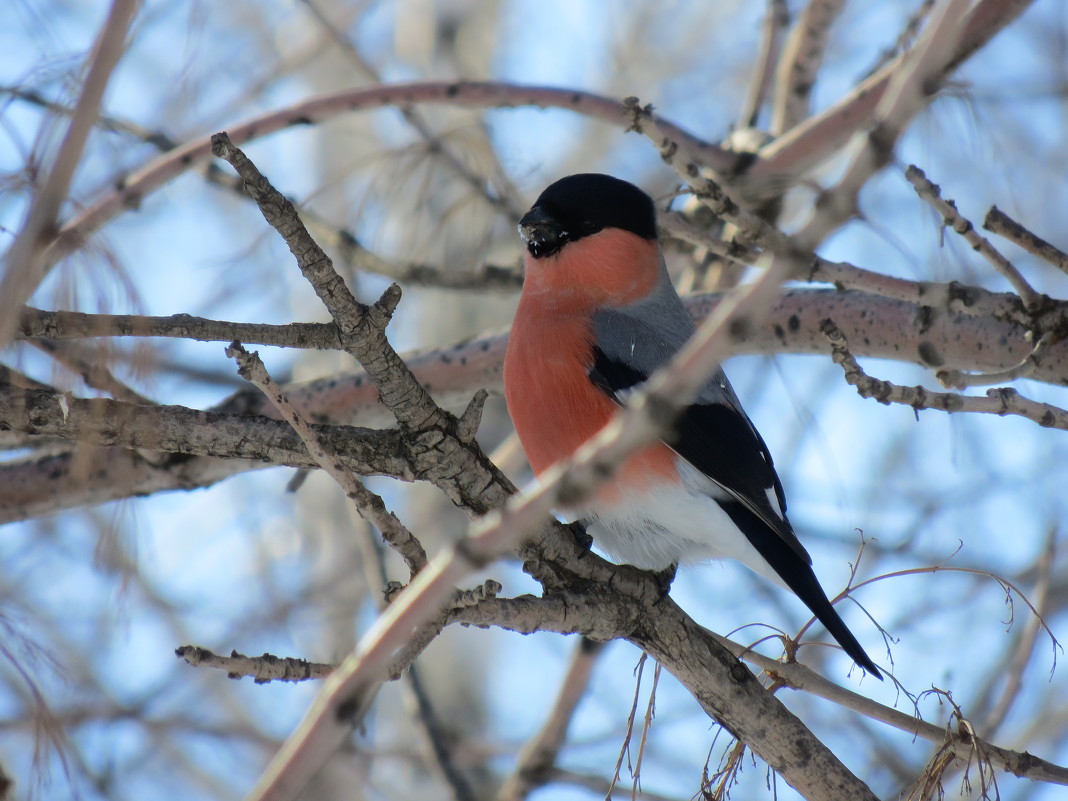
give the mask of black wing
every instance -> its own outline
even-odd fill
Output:
[[[784,542],[807,564],[811,564],[810,557],[796,537],[785,517],[786,504],[783,490],[766,445],[746,415],[730,403],[693,403],[682,411],[671,434],[664,441],[683,458],[727,492],[734,501],[719,501],[733,519],[745,510],[757,519],[744,525],[738,520],[734,520],[762,554],[778,540]],[[646,380],[648,376],[638,369],[610,357],[600,347],[594,347],[594,363],[589,372],[590,380],[616,402],[620,402],[621,394]],[[768,492],[773,492],[778,504],[778,510],[772,503]],[[755,540],[768,540],[765,547]]]
[[[811,558],[797,538],[785,516],[786,505],[783,490],[766,445],[746,415],[731,402],[700,402],[687,407],[681,414],[672,433],[664,440],[674,451],[727,492],[728,499],[715,499],[761,556],[809,608],[856,663],[880,680],[883,676],[831,604],[811,568]],[[594,363],[589,371],[590,380],[614,401],[621,402],[622,394],[649,378],[642,371],[608,356],[598,347],[594,347]],[[775,509],[768,495],[770,490],[775,493],[779,509]],[[734,394],[723,385],[724,399],[731,400]]]

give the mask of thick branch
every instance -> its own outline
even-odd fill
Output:
[[[94,446],[119,446],[166,453],[156,454],[163,460],[169,454],[207,456],[305,468],[319,467],[290,426],[282,421],[190,409],[179,406],[146,406],[105,399],[82,399],[43,390],[19,390],[9,386],[0,393],[0,429],[62,438]],[[318,425],[311,427],[348,470],[364,475],[389,475],[406,481],[417,479],[405,440],[397,431]]]
[[[848,338],[856,355],[908,361],[936,369],[949,365],[986,372],[1012,369],[1032,353],[1023,325],[959,313],[934,314],[931,308],[858,292],[797,289],[780,294],[768,316],[742,334],[732,346],[733,353],[827,353],[827,341],[818,329],[822,319],[833,318]],[[68,508],[172,489],[205,487],[227,476],[270,463],[308,466],[304,452],[291,450],[271,462],[259,461],[261,456],[224,453],[231,458],[257,458],[257,463],[188,457],[147,460],[138,452],[113,450],[104,458],[95,458],[93,471],[77,471],[73,452],[50,453],[37,459],[0,464],[0,523]],[[480,386],[500,393],[505,334],[472,339],[448,347],[415,352],[404,357],[418,379],[446,407],[459,410]],[[386,426],[392,421],[365,372],[355,372],[286,387],[287,394],[313,421]],[[1060,385],[1068,384],[1068,341],[1050,342],[1028,377]],[[278,417],[259,392],[241,391],[222,404],[215,411]],[[719,300],[714,296],[698,296],[687,299],[696,320],[707,316]],[[121,429],[110,432],[109,444],[130,445]],[[176,452],[204,454],[207,447],[195,444],[191,441]],[[287,337],[281,330],[277,339],[265,336],[266,344],[282,344]],[[244,436],[259,438],[252,427],[243,428]],[[79,441],[83,435],[72,429],[70,437]]]
[[[777,176],[800,176],[839,151],[853,135],[863,128],[884,96],[903,60],[902,55],[858,85],[837,103],[761,148],[758,159],[746,174],[748,181],[775,187]],[[1034,0],[979,0],[968,12],[963,22],[961,34],[943,70],[947,76],[1023,13]]]

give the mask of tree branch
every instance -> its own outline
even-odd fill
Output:
[[[255,385],[280,413],[297,434],[316,463],[331,476],[354,504],[358,514],[378,528],[385,542],[399,554],[413,576],[427,565],[427,555],[420,542],[385,504],[381,497],[367,489],[343,463],[339,455],[328,447],[289,400],[280,386],[271,378],[257,353],[250,353],[235,341],[226,350],[227,356],[237,361],[241,376]]]
[[[261,417],[250,417],[164,405],[148,406],[105,399],[81,399],[47,390],[18,390],[8,385],[0,394],[0,427],[35,435],[58,437],[94,446],[120,446],[170,454],[206,456],[304,468],[319,467],[288,423]],[[404,481],[418,478],[409,457],[416,453],[397,430],[382,431],[345,426],[311,425],[316,437],[339,458],[344,468],[362,475],[389,475]]]
[[[777,70],[769,131],[777,136],[792,128],[809,116],[810,95],[822,62],[831,26],[839,16],[844,5],[844,0],[809,0],[792,29],[782,53]]]
[[[418,83],[384,85],[363,89],[351,89],[311,99],[295,105],[267,113],[229,128],[231,141],[239,145],[292,126],[315,124],[348,112],[422,103],[429,103],[471,108],[549,107],[565,109],[615,125],[626,125],[626,119],[617,100],[579,91],[493,82],[460,81],[456,82],[433,81]],[[207,161],[211,156],[211,139],[204,138],[191,141],[163,155],[116,182],[115,190],[98,198],[63,226],[47,249],[45,257],[50,264],[77,249],[95,232],[117,215],[179,175]],[[669,121],[660,121],[674,140],[686,144],[695,157],[726,172],[735,162],[736,156],[691,135]]]
[[[1046,261],[1064,272],[1068,273],[1068,254],[1030,231],[993,205],[984,219],[983,228],[1010,240],[1034,255]]]
[[[746,173],[746,179],[755,187],[776,185],[783,176],[800,177],[841,149],[872,117],[905,58],[901,55],[855,88],[825,111],[807,120],[761,148],[756,161]],[[961,34],[944,69],[944,75],[948,75],[1016,19],[1034,0],[979,0],[968,11],[963,23]]]
[[[82,89],[70,118],[66,133],[46,178],[35,196],[25,221],[5,257],[7,269],[0,281],[0,348],[5,347],[10,341],[18,311],[33,293],[54,262],[47,257],[48,247],[55,233],[62,204],[67,200],[73,175],[82,158],[83,149],[98,116],[102,99],[114,68],[125,51],[127,30],[140,4],[137,0],[113,0],[108,16],[94,44]]]
[[[578,704],[585,695],[596,663],[604,648],[604,643],[582,637],[573,650],[571,659],[560,683],[557,697],[540,731],[520,750],[515,768],[503,784],[497,796],[498,801],[521,801],[529,796],[535,790],[551,781],[557,757],[565,742],[568,729]]]
[[[920,386],[904,387],[870,377],[864,372],[848,349],[848,344],[843,334],[831,320],[826,320],[821,328],[831,346],[833,360],[843,368],[847,382],[856,387],[862,397],[875,399],[884,404],[896,403],[909,406],[918,411],[922,409],[937,409],[948,412],[971,412],[1025,417],[1044,427],[1068,430],[1068,411],[1048,404],[1033,401],[1022,396],[1015,390],[1008,387],[988,390],[986,397],[965,396],[954,393],[931,392]]]
[[[198,646],[184,645],[176,649],[175,655],[194,667],[208,667],[227,671],[228,678],[252,677],[257,684],[269,683],[273,681],[298,682],[313,679],[323,679],[335,669],[333,665],[308,661],[300,658],[290,657],[279,657],[266,653],[258,657],[250,657],[233,650],[229,656],[220,656],[207,649]]]
[[[732,345],[733,353],[827,353],[827,341],[818,328],[822,319],[833,318],[854,346],[856,355],[902,360],[933,368],[950,365],[987,372],[1009,370],[1027,359],[1032,350],[1023,326],[1010,322],[918,305],[853,291],[794,289],[781,293],[767,316],[741,334]],[[236,473],[270,464],[313,467],[294,438],[276,455],[254,443],[277,443],[277,431],[256,428],[236,415],[278,416],[259,392],[240,391],[215,408],[214,413],[229,413],[227,425],[241,425],[241,437],[251,437],[245,456],[230,449],[228,436],[209,427],[205,436],[215,440],[219,455],[253,462],[188,457],[147,459],[136,451],[111,450],[95,459],[93,471],[77,471],[73,451],[56,453],[54,447],[39,458],[0,463],[0,523],[64,509],[167,490],[204,487]],[[421,350],[404,356],[416,377],[445,407],[460,410],[479,387],[500,393],[505,334],[470,339],[444,348]],[[365,372],[354,372],[287,386],[286,393],[311,420],[378,427],[393,422]],[[1058,385],[1068,382],[1068,341],[1050,341],[1028,377]],[[109,430],[105,440],[100,432],[75,428],[54,434],[76,441],[131,447],[136,428]],[[952,308],[966,308],[973,290],[947,291],[945,285],[921,284],[915,289],[920,298],[953,297]],[[175,423],[176,453],[206,455],[212,444],[185,436],[187,423]],[[719,301],[714,295],[687,298],[691,313],[699,320],[708,316]],[[262,344],[283,344],[292,340],[281,330],[262,337]],[[224,342],[230,330],[226,323],[217,333]],[[52,332],[58,337],[68,334],[62,325]],[[210,425],[211,418],[198,418],[197,426]],[[145,427],[158,425],[150,418]]]
[[[1035,311],[1050,301],[1035,291],[1019,272],[1012,263],[993,247],[987,239],[979,234],[969,220],[961,215],[953,200],[944,199],[941,195],[941,188],[928,179],[923,170],[912,164],[905,171],[905,178],[912,184],[918,195],[929,203],[941,216],[945,225],[964,238],[967,243],[990,263],[1010,284],[1028,309]]]

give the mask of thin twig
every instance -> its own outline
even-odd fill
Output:
[[[229,656],[218,655],[207,649],[191,645],[183,645],[176,649],[175,655],[194,667],[203,666],[227,671],[229,678],[252,677],[258,685],[275,681],[296,682],[326,678],[335,668],[332,664],[312,662],[297,657],[278,657],[268,653],[254,658],[233,650]]]
[[[691,150],[674,140],[655,115],[651,105],[642,105],[638,97],[628,97],[623,100],[623,111],[630,122],[630,129],[643,134],[654,144],[663,161],[671,166],[687,185],[694,197],[717,217],[733,224],[741,231],[740,239],[743,247],[761,247],[781,254],[791,248],[786,236],[765,220],[739,203],[723,184],[701,169]]]
[[[641,789],[641,772],[646,748],[648,744],[653,719],[655,718],[655,706],[656,692],[662,671],[662,667],[659,663],[655,663],[653,677],[643,720],[638,752],[632,771],[632,790],[631,795],[632,801],[636,801]]]
[[[544,724],[537,734],[522,748],[517,758],[515,767],[503,784],[497,796],[498,801],[521,801],[551,780],[558,755],[565,743],[568,729],[579,703],[585,695],[598,658],[604,651],[605,643],[582,637],[573,649],[571,658],[559,685],[557,696]]]
[[[1034,586],[1033,601],[1034,614],[1027,618],[1022,631],[1015,644],[1011,658],[1007,664],[998,666],[995,673],[994,685],[1002,685],[1001,694],[993,708],[989,711],[980,727],[985,737],[992,737],[1005,720],[1024,687],[1024,675],[1030,663],[1038,637],[1044,626],[1044,619],[1050,610],[1051,576],[1057,549],[1058,528],[1052,525],[1047,531],[1043,551],[1035,561],[1037,574]]]
[[[1046,261],[1064,272],[1068,273],[1068,254],[1030,231],[994,205],[987,213],[983,224],[983,228],[1010,240],[1032,254]]]
[[[59,213],[68,196],[73,176],[81,160],[85,144],[98,116],[102,99],[112,73],[125,49],[127,30],[140,5],[139,0],[114,0],[92,50],[82,89],[70,118],[66,133],[46,178],[35,196],[25,221],[5,257],[7,269],[0,281],[0,349],[8,344],[13,333],[18,312],[33,293],[55,261],[47,259],[46,252],[58,225]]]
[[[825,320],[820,329],[832,347],[832,359],[843,368],[847,383],[855,386],[862,397],[875,399],[884,405],[894,403],[910,406],[917,411],[924,409],[937,409],[951,413],[966,412],[1020,416],[1031,420],[1044,427],[1068,430],[1068,410],[1027,399],[1011,388],[988,389],[986,397],[965,396],[954,393],[931,392],[920,386],[904,387],[871,377],[864,372],[848,349],[848,344],[844,335],[831,320]]]
[[[940,187],[928,179],[923,170],[912,164],[905,171],[905,178],[911,183],[918,195],[932,205],[942,217],[944,224],[963,237],[968,244],[988,261],[1012,286],[1019,295],[1028,309],[1036,309],[1045,302],[1043,296],[1035,291],[1010,261],[993,247],[990,242],[976,231],[972,223],[959,212],[954,201],[942,197]]]
[[[367,489],[323,442],[288,398],[280,386],[271,378],[257,353],[248,351],[236,340],[226,350],[226,355],[238,362],[240,375],[258,387],[297,433],[314,459],[338,484],[353,503],[359,515],[379,528],[383,538],[402,558],[413,576],[427,565],[427,555],[421,544],[395,515],[387,509],[381,497]]]
[[[986,373],[966,373],[956,369],[941,369],[936,372],[936,378],[944,387],[952,389],[961,389],[978,386],[988,386],[1007,382],[1031,376],[1041,364],[1055,340],[1054,332],[1048,332],[1043,335],[1024,359],[1017,364],[1004,370]]]
[[[611,798],[612,792],[619,781],[623,762],[629,754],[640,694],[641,684],[645,665],[649,656],[643,652],[640,656],[635,669],[635,688],[631,706],[627,718],[627,725],[623,737],[606,798]]]

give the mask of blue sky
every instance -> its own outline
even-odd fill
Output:
[[[177,764],[146,746],[144,719],[191,718],[178,744],[215,782],[240,758],[226,796],[240,795],[268,750],[255,743],[228,744],[216,733],[244,715],[282,738],[302,715],[315,687],[262,687],[176,666],[172,649],[187,640],[215,648],[333,659],[345,628],[310,603],[276,614],[290,596],[331,592],[329,563],[347,547],[323,533],[340,519],[323,482],[302,498],[282,492],[290,473],[278,470],[240,476],[210,490],[162,495],[5,527],[0,549],[12,625],[65,660],[80,652],[86,659],[37,676],[61,709],[113,705],[137,712],[71,728],[94,771],[120,773],[118,798],[219,791],[205,776],[182,775],[173,786],[158,781]],[[1026,421],[887,408],[857,398],[823,356],[734,358],[726,368],[781,467],[794,521],[828,590],[841,588],[858,545],[857,528],[877,540],[879,572],[933,564],[963,547],[953,563],[1015,574],[1036,561],[1048,529],[1066,518],[1064,436]],[[501,3],[482,77],[641,96],[670,118],[713,141],[726,134],[737,111],[759,28],[758,8],[725,3],[707,18],[701,3],[640,4],[518,1]],[[274,322],[325,317],[255,210],[188,174],[106,227],[92,253],[58,269],[34,299],[41,306],[158,314],[186,312],[227,319]],[[1065,6],[1041,2],[959,73],[960,85],[919,120],[899,146],[899,163],[917,162],[975,222],[995,203],[1056,242],[1065,204],[1064,98],[1017,91],[1054,84],[1067,66],[1047,63],[1052,41],[1066,33]],[[300,3],[259,2],[248,16],[200,3],[160,2],[144,9],[133,49],[120,66],[106,101],[107,112],[148,126],[163,125],[175,138],[200,135],[322,91],[326,79],[295,69],[246,94],[271,68],[264,60],[295,53],[313,34]],[[1027,615],[1020,603],[1010,630],[1002,591],[994,582],[941,573],[880,582],[859,597],[872,615],[901,639],[894,647],[896,675],[911,692],[948,685],[965,709],[989,678],[982,667],[1009,647]],[[894,167],[869,184],[860,200],[871,221],[851,223],[824,245],[822,255],[910,278],[956,279],[1006,289],[964,245],[948,236],[940,248],[938,223]],[[485,725],[473,739],[502,748],[492,765],[506,771],[511,754],[538,727],[574,640],[462,630],[448,633],[430,660],[475,652],[490,661]],[[0,34],[0,84],[36,86],[59,98],[103,15],[102,3],[16,4]],[[517,109],[486,114],[502,166],[527,200],[571,165],[567,157],[601,126],[565,112]],[[806,611],[731,563],[683,570],[672,596],[701,623],[721,633],[758,619],[796,632]],[[665,675],[658,693],[653,746],[642,773],[644,787],[684,799],[694,791],[713,734],[685,691]],[[604,776],[614,761],[634,684],[635,648],[617,642],[598,665],[595,686],[576,719],[564,765]],[[895,37],[908,6],[849,4],[814,97],[821,107],[837,98]],[[1040,637],[1019,704],[995,741],[1065,763],[1068,745],[1028,740],[1031,723],[1067,696],[1060,670],[1047,683],[1052,651]],[[305,154],[321,144],[318,131],[301,128],[254,143],[248,151],[283,190],[308,198],[327,178]],[[350,32],[389,80],[452,76],[452,64],[421,64],[397,56],[396,3],[380,2]],[[454,301],[413,291],[393,327],[401,350],[506,326],[508,301],[495,301],[492,323],[470,311],[470,330],[440,332],[427,322]],[[98,132],[74,186],[81,201],[154,154],[148,146]],[[851,765],[868,766],[867,743],[853,732],[851,714],[793,692],[783,696]],[[588,166],[637,181],[670,183],[671,176],[641,136],[617,133]],[[124,371],[122,375],[156,399],[206,408],[236,387],[196,380],[176,369]],[[7,99],[0,107],[0,170],[18,175],[37,139],[42,117],[33,106]],[[156,342],[163,361],[223,371],[222,345]],[[405,240],[381,234],[392,223],[389,206],[369,197],[367,213],[350,223],[361,236],[403,250]],[[875,699],[909,709],[892,687],[845,677],[849,662],[838,655],[824,664],[829,676]],[[11,726],[0,731],[5,766],[29,786],[30,740]],[[376,485],[404,519],[428,520],[416,493],[382,482]],[[9,242],[24,210],[25,192],[0,192],[0,237]],[[930,374],[912,365],[867,360],[871,372],[902,383],[933,383]],[[1063,297],[1066,277],[1011,251],[1041,290]],[[628,61],[614,59],[630,12],[640,7],[649,15]],[[403,739],[383,711],[360,743],[385,751]],[[102,550],[101,529],[112,531],[119,551],[135,558],[142,579],[132,581]],[[53,367],[24,347],[0,358],[48,381]],[[0,687],[0,720],[9,720],[25,704],[8,670]],[[844,616],[881,662],[879,637],[860,610],[846,606]],[[371,195],[373,162],[346,164],[353,194]],[[384,758],[373,774],[378,796],[410,766]],[[1056,793],[1004,778],[1003,798],[1054,798]],[[511,594],[533,590],[516,564],[493,571]],[[1064,390],[1023,380],[1020,392],[1064,406]],[[537,793],[537,800],[594,798],[590,791],[555,784]],[[68,783],[54,758],[41,797],[65,797]],[[890,740],[911,764],[933,750],[896,734]],[[404,131],[396,116],[361,116],[376,134]],[[297,364],[295,354],[266,351],[270,368],[283,375]],[[365,602],[351,620],[350,636],[367,627],[373,609]],[[670,76],[645,60],[658,53],[682,65]],[[74,767],[75,783],[85,798],[105,797]],[[760,793],[763,767],[747,768],[744,787]],[[887,770],[868,777],[885,793],[897,786]],[[946,714],[929,698],[922,707],[940,725]],[[719,16],[722,28],[699,29],[690,22]],[[400,703],[401,689],[387,688],[384,709]],[[370,298],[383,283],[372,277],[359,285]],[[1059,609],[1047,621],[1062,633],[1066,615]],[[90,686],[109,688],[109,699],[86,696]],[[491,247],[507,255],[509,240],[500,236]],[[445,514],[443,529],[457,530],[461,523]],[[99,257],[105,246],[122,270]],[[440,2],[439,14],[464,5]]]

